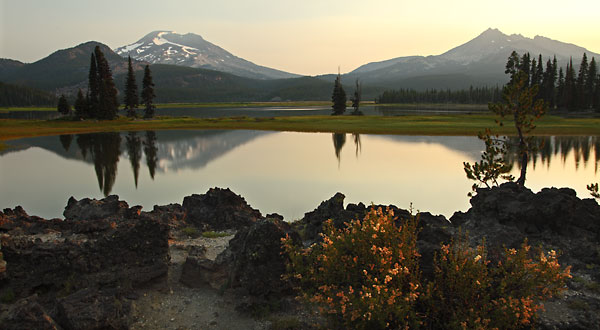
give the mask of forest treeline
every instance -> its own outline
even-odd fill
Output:
[[[20,107],[37,105],[38,106],[54,106],[57,101],[57,97],[47,92],[25,86],[9,84],[0,82],[0,107]]]
[[[544,60],[541,54],[536,58],[527,53],[520,56],[514,50],[508,59],[504,72],[511,75],[518,71],[524,71],[528,76],[526,84],[530,87],[537,86],[538,91],[535,99],[543,99],[550,109],[561,109],[571,111],[593,109],[600,111],[600,77],[597,64],[593,56],[590,62],[584,52],[577,72],[571,59],[565,68],[559,66],[556,57],[546,60],[544,66]],[[466,90],[433,90],[418,91],[411,89],[387,90],[376,99],[376,103],[446,103],[469,104],[482,104],[500,101],[502,90],[496,85],[495,87],[479,87]]]

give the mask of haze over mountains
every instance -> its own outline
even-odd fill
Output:
[[[234,55],[194,34],[190,33],[183,35],[172,32],[156,31],[147,35],[135,43],[117,48],[115,52],[99,42],[88,42],[68,49],[60,50],[39,61],[29,64],[7,59],[0,59],[0,82],[25,85],[57,94],[63,93],[73,96],[79,88],[86,89],[90,54],[95,46],[99,45],[109,61],[118,88],[122,90],[128,55],[135,59],[135,67],[138,72],[138,83],[141,83],[141,69],[146,64],[151,64],[158,102],[306,100],[329,100],[334,78],[332,74],[315,77],[302,77],[289,73],[257,65]],[[529,52],[536,60],[538,54],[542,54],[544,62],[556,55],[559,66],[565,67],[571,56],[576,69],[584,52],[600,61],[600,55],[589,51],[584,48],[543,37],[527,38],[520,35],[506,35],[496,29],[488,29],[475,38],[440,55],[430,56],[409,56],[365,64],[342,76],[347,90],[351,92],[355,79],[361,79],[363,86],[363,100],[373,99],[385,90],[402,88],[425,89],[461,89],[473,86],[492,86],[504,84],[507,80],[504,69],[507,58],[514,49],[520,53]]]

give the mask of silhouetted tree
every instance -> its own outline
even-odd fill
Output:
[[[131,58],[129,55],[128,60],[128,71],[125,84],[125,97],[124,102],[128,117],[136,117],[136,109],[138,106],[139,102],[137,88],[135,77],[135,73],[132,66]]]
[[[572,62],[571,58],[567,66],[565,75],[564,86],[562,96],[565,107],[570,111],[575,110],[576,106],[576,82],[575,71]]]
[[[89,118],[90,116],[89,111],[88,100],[84,97],[83,92],[79,88],[76,100],[74,106],[75,110],[75,114],[77,118]]]
[[[96,59],[99,81],[98,115],[98,119],[104,119],[111,120],[116,118],[118,113],[118,105],[119,105],[117,97],[118,92],[115,86],[110,68],[106,59],[99,46],[96,46],[94,51]]]
[[[338,71],[338,74],[334,83],[334,87],[332,95],[332,104],[333,102],[332,108],[333,110],[332,115],[341,115],[345,112],[346,108],[346,94],[343,88],[341,81],[341,75]]]
[[[71,108],[65,96],[63,95],[61,95],[58,101],[57,110],[57,111],[63,115],[67,115],[70,113],[71,109]]]
[[[519,152],[521,156],[521,171],[520,176],[517,180],[517,184],[524,185],[526,177],[526,170],[529,154],[534,148],[532,141],[532,137],[527,135],[535,128],[534,121],[542,116],[546,111],[546,106],[543,100],[533,101],[538,92],[538,86],[526,87],[527,79],[525,72],[520,72],[516,77],[514,83],[507,85],[504,90],[503,99],[503,103],[490,104],[489,109],[502,118],[511,117],[519,139]]]
[[[60,134],[59,139],[65,151],[68,151],[70,147],[71,143],[73,139],[73,135],[68,134],[66,135],[61,135]]]
[[[129,132],[126,138],[126,146],[128,153],[134,176],[134,182],[137,190],[138,182],[139,172],[141,156],[141,139],[138,137],[136,132]]]
[[[596,62],[593,56],[588,68],[588,75],[587,75],[584,88],[585,92],[585,100],[586,108],[592,107],[595,108],[594,97],[595,88],[598,83],[597,81],[598,77],[598,70]]]
[[[356,84],[354,94],[351,98],[352,106],[354,110],[351,115],[363,115],[363,113],[359,110],[361,99],[362,90],[361,85],[358,79],[356,79]]]
[[[512,52],[508,59],[507,63],[505,67],[505,73],[510,75],[510,79],[509,83],[513,83],[515,75],[517,74],[521,66],[520,61],[521,63],[521,59],[516,51],[512,51]]]
[[[344,133],[333,133],[332,136],[334,147],[336,157],[338,160],[338,165],[340,161],[341,160],[340,155],[341,157],[341,151],[346,141],[346,134]]]
[[[98,73],[96,58],[94,53],[91,54],[90,68],[88,76],[88,93],[87,97],[88,103],[88,116],[94,118],[98,118],[98,109],[99,91],[100,79]]]
[[[146,65],[144,72],[142,92],[141,94],[142,102],[144,105],[144,112],[145,110],[144,118],[154,118],[154,108],[153,100],[155,96],[154,91],[154,84],[152,80],[152,77],[149,65]]]
[[[586,84],[588,76],[588,67],[587,56],[584,52],[582,59],[579,69],[579,71],[576,82],[575,91],[575,105],[577,109],[584,109],[588,107],[588,104],[586,104],[587,96]]]
[[[157,155],[158,148],[156,146],[156,135],[154,131],[146,131],[146,137],[144,143],[144,153],[146,158],[146,162],[148,167],[151,178],[154,179],[156,166],[158,160]]]

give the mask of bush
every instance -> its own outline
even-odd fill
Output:
[[[182,233],[191,238],[196,238],[200,236],[200,233],[196,228],[192,227],[186,227],[182,229]]]
[[[369,329],[397,328],[401,326],[415,326],[418,319],[414,306],[420,292],[420,276],[416,246],[417,230],[417,219],[413,217],[396,226],[393,210],[371,209],[363,220],[352,221],[343,229],[335,229],[331,220],[326,222],[322,236],[323,242],[304,250],[292,245],[290,239],[284,240],[285,249],[290,256],[289,278],[296,281],[302,298],[319,306],[319,310],[328,317],[333,326],[340,328]]]
[[[569,267],[562,269],[558,263],[554,251],[545,254],[539,249],[534,252],[525,241],[520,249],[506,249],[498,261],[493,263],[488,260],[484,242],[474,249],[469,247],[466,235],[459,234],[458,239],[444,245],[434,259],[435,277],[428,283],[422,283],[419,270],[419,256],[416,247],[418,217],[398,221],[391,210],[369,210],[363,221],[356,220],[346,224],[345,229],[335,229],[331,220],[324,225],[323,242],[304,249],[294,246],[289,239],[284,239],[284,247],[290,258],[287,278],[294,282],[302,299],[316,304],[334,328],[372,329],[403,328],[486,329],[490,328],[513,329],[530,327],[535,320],[536,313],[542,306],[540,302],[562,291],[569,275]]]

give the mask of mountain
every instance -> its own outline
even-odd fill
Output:
[[[42,59],[30,64],[25,64],[17,68],[4,73],[0,72],[0,80],[14,84],[24,85],[45,90],[54,92],[58,94],[63,93],[69,94],[76,93],[77,88],[87,89],[87,81],[89,72],[90,58],[96,46],[99,46],[106,58],[114,75],[127,72],[127,60],[116,54],[107,46],[101,43],[94,41],[90,41],[67,49],[59,50]],[[142,69],[141,64],[137,63],[137,69]]]
[[[8,59],[0,58],[0,76],[10,74],[15,71],[24,66],[26,64],[19,61]]]
[[[435,88],[443,88],[458,89],[473,86],[504,84],[507,80],[504,69],[508,57],[514,49],[520,54],[528,52],[537,60],[538,54],[542,54],[544,63],[549,59],[556,55],[559,66],[565,67],[570,57],[574,58],[574,64],[578,65],[583,53],[587,53],[589,60],[592,56],[600,60],[600,55],[589,51],[581,47],[540,36],[532,38],[527,38],[517,34],[507,35],[496,29],[489,28],[477,37],[466,43],[437,56],[414,56],[400,57],[384,61],[365,64],[345,75],[352,80],[359,78],[364,84],[368,84],[398,88],[412,88],[416,89]]]
[[[257,65],[251,62],[233,55],[222,48],[203,39],[200,35],[189,33],[183,35],[170,31],[154,31],[132,44],[117,48],[116,53],[124,57],[130,56],[135,59],[153,64],[169,64],[199,68],[209,69],[231,73],[243,77],[258,79],[277,79],[299,77],[299,75],[289,73]]]

